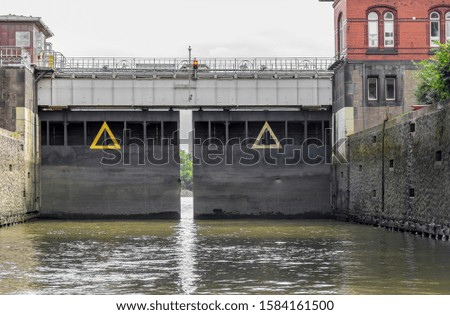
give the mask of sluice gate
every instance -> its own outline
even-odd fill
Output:
[[[42,186],[42,203],[41,216],[48,218],[110,218],[117,217],[142,218],[180,218],[179,146],[178,140],[179,118],[178,113],[169,111],[159,112],[106,112],[102,111],[78,112],[73,111],[49,112],[42,111],[40,115],[41,122]]]
[[[47,218],[180,218],[179,111],[41,111],[42,201],[41,216]],[[193,116],[193,134],[194,214],[197,219],[239,218],[322,218],[330,216],[330,111],[194,111]]]
[[[228,111],[212,112],[199,111],[192,114],[195,130],[194,159],[194,216],[199,219],[226,218],[321,218],[330,217],[330,144],[331,140],[330,125],[330,112],[326,111],[309,112],[303,111],[270,111],[232,112]]]

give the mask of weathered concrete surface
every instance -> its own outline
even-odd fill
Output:
[[[423,110],[405,115],[389,121],[382,125],[350,136],[347,151],[350,164],[335,165],[333,174],[335,178],[333,188],[334,212],[335,216],[353,221],[378,225],[391,228],[448,238],[450,235],[450,160],[448,148],[450,147],[450,109],[448,105]]]
[[[0,226],[24,221],[26,212],[24,192],[25,190],[25,167],[24,160],[23,141],[17,138],[18,136],[10,132],[0,128]]]
[[[17,181],[24,181],[16,200],[18,200],[17,209],[21,209],[20,216],[23,210],[28,213],[33,213],[39,210],[40,195],[39,174],[39,152],[38,121],[34,99],[34,75],[29,69],[9,68],[0,68],[0,128],[6,129],[3,134],[11,133],[5,137],[11,137],[20,141],[21,157],[20,165],[22,174],[15,173],[14,177],[9,177],[4,182],[3,177],[0,183],[0,187],[9,187],[16,184],[9,182],[18,176]],[[7,143],[0,144],[0,150],[11,153]],[[11,205],[6,208],[0,208],[0,211],[10,211]],[[13,144],[13,149],[17,146]],[[13,223],[13,219],[8,223]],[[16,221],[22,221],[21,218]]]
[[[337,128],[335,132],[338,138],[343,138],[350,135],[376,126],[382,123],[386,118],[390,119],[407,112],[411,111],[411,105],[415,105],[414,92],[417,81],[417,66],[411,61],[384,61],[346,61],[335,71],[333,83],[333,112],[336,116],[336,124]],[[394,100],[386,100],[385,89],[385,82],[386,78],[395,78],[396,86]],[[377,100],[369,100],[367,81],[368,78],[377,78],[378,86],[378,96]]]
[[[331,216],[330,197],[330,166],[323,163],[326,155],[325,147],[310,146],[308,159],[308,150],[300,145],[288,144],[289,132],[287,123],[302,123],[310,121],[329,123],[330,112],[193,112],[194,127],[199,122],[207,123],[224,122],[228,127],[232,123],[245,123],[247,127],[232,132],[227,129],[225,137],[224,143],[236,136],[242,140],[248,136],[249,140],[242,144],[227,145],[214,141],[217,144],[208,146],[196,139],[197,143],[194,147],[194,216],[198,219],[233,218],[325,218]],[[252,122],[264,122],[269,121],[282,145],[282,149],[250,149],[255,140],[251,136],[252,132],[250,126]],[[209,136],[214,137],[214,129],[212,125]],[[275,130],[276,123],[281,124],[279,130]],[[315,157],[323,157],[316,160],[311,159]],[[199,132],[195,129],[197,139]]]
[[[26,74],[30,72],[24,69],[6,68],[0,68],[0,128],[2,128],[14,132],[16,131],[16,107],[27,107],[31,109],[33,104],[28,104],[25,99],[25,83],[27,75]]]
[[[89,218],[180,218],[180,193],[179,166],[175,157],[179,157],[179,145],[150,146],[134,145],[127,147],[122,140],[123,127],[120,131],[112,129],[121,145],[121,150],[90,150],[91,141],[84,139],[85,144],[77,145],[67,145],[67,134],[64,145],[42,145],[42,209],[39,217],[46,218],[74,218],[78,219]],[[178,113],[174,112],[41,112],[42,125],[48,122],[82,122],[82,123],[107,121],[111,123],[129,121],[137,123],[168,121],[178,123]],[[167,161],[160,165],[150,164],[147,156],[162,157]],[[114,159],[109,162],[101,158]]]

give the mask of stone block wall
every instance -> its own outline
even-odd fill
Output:
[[[333,198],[334,216],[352,221],[370,224],[444,238],[448,238],[450,234],[450,159],[450,105],[445,105],[409,113],[386,122],[373,128],[357,133],[349,137],[347,144],[347,163],[334,164]]]
[[[26,212],[24,192],[25,192],[25,171],[24,148],[23,140],[18,139],[18,135],[0,128],[0,226],[23,221],[25,217]]]

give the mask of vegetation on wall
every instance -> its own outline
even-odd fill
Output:
[[[180,150],[180,171],[181,185],[183,190],[188,190],[192,191],[193,187],[193,172],[192,159],[191,155],[187,153],[183,150]]]
[[[419,84],[415,93],[417,100],[420,104],[435,104],[446,100],[450,100],[450,41],[445,44],[440,44],[433,58],[419,62]]]

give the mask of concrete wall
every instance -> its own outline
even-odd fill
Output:
[[[20,147],[22,151],[21,157],[22,161],[20,162],[22,175],[16,174],[12,177],[8,177],[8,180],[0,182],[0,187],[10,187],[16,184],[10,182],[18,175],[17,180],[19,181],[24,180],[24,186],[20,190],[19,196],[15,197],[20,201],[17,206],[20,211],[25,211],[31,213],[38,211],[40,206],[39,163],[39,154],[38,119],[34,102],[34,75],[29,69],[9,68],[0,68],[0,128],[4,129],[3,135],[9,133],[6,137],[13,137],[16,141],[20,141]],[[9,144],[4,142],[0,146],[0,150],[10,154]],[[10,211],[11,204],[4,209],[0,208],[0,211]],[[13,145],[13,148],[18,146]]]
[[[0,128],[0,226],[13,223],[24,221],[26,212],[24,192],[25,192],[25,168],[24,157],[23,142],[18,135]]]
[[[334,214],[338,217],[354,221],[403,230],[446,237],[450,235],[450,173],[450,109],[448,105],[409,113],[368,130],[350,136],[347,148],[349,164],[336,164],[333,171],[334,182],[333,189]]]
[[[179,116],[177,112],[137,112],[41,112],[43,134],[42,153],[42,209],[39,216],[46,218],[180,218],[180,190],[179,147],[177,143],[152,146],[144,143],[143,139],[152,136],[141,129],[148,122],[172,122],[177,128]],[[110,124],[111,130],[121,146],[121,150],[90,150],[92,139],[98,132],[104,120]],[[135,135],[131,129],[131,136],[139,140],[138,144],[125,143],[123,136],[124,125],[120,128],[113,125],[126,123],[131,128],[131,122],[142,127]],[[54,130],[49,130],[54,123],[64,125],[62,134],[53,134]],[[86,127],[71,133],[70,125],[76,123]],[[70,140],[78,134],[82,142],[78,145],[71,145]],[[166,160],[158,165],[147,158],[148,156]],[[99,127],[89,131],[90,123],[98,123]]]
[[[263,112],[259,111],[247,112],[208,112],[193,112],[195,132],[194,159],[194,217],[200,219],[229,218],[325,218],[331,216],[330,197],[330,166],[325,163],[327,147],[313,144],[308,147],[303,140],[313,136],[306,125],[314,122],[323,129],[319,140],[326,142],[326,128],[329,124],[330,112]],[[276,137],[280,140],[281,149],[251,149],[262,126],[266,120],[270,124]],[[215,130],[219,123],[224,125],[222,133]],[[210,143],[203,140],[209,137],[213,139]],[[203,130],[199,130],[199,123],[204,124]],[[314,156],[320,159],[313,161]],[[299,126],[304,129],[295,129]]]
[[[348,61],[344,63],[335,71],[333,83],[334,88],[333,93],[333,112],[335,115],[335,133],[336,141],[352,134],[358,132],[374,127],[382,123],[384,119],[398,116],[411,110],[411,105],[415,105],[414,91],[417,82],[416,73],[416,66],[410,61]],[[396,100],[386,101],[385,92],[385,80],[387,77],[396,79]],[[378,100],[374,101],[368,99],[368,95],[367,78],[378,78]]]

